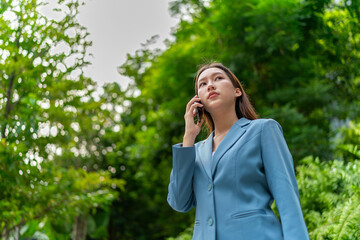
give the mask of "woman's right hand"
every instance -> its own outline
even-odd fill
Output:
[[[195,140],[196,136],[200,133],[202,124],[203,124],[204,120],[204,118],[202,118],[200,122],[194,123],[194,119],[196,115],[196,107],[203,107],[202,103],[198,103],[202,100],[196,95],[189,101],[186,107],[186,112],[184,116],[185,122],[185,132],[183,140],[183,147],[191,146],[194,145]]]

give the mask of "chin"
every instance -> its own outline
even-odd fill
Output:
[[[205,108],[206,112],[207,110],[210,114],[218,112],[224,109],[224,108],[225,107],[220,104],[210,104],[210,107],[209,105]]]

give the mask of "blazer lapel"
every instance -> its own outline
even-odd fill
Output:
[[[237,122],[235,122],[229,131],[219,145],[216,150],[213,158],[213,162],[211,170],[211,176],[213,176],[217,167],[218,164],[222,157],[227,151],[227,150],[231,148],[240,137],[242,137],[246,130],[246,129],[242,127],[248,124],[252,121],[248,119],[243,117],[244,118],[240,118]],[[213,137],[211,137],[211,146],[212,148],[212,143]]]
[[[207,139],[203,141],[200,145],[198,149],[199,153],[198,155],[201,161],[203,167],[206,173],[211,180],[211,162],[212,154],[213,136],[214,132],[212,132]]]

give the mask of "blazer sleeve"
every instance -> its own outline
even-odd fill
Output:
[[[186,212],[192,209],[195,205],[195,197],[193,191],[193,176],[195,165],[195,146],[187,147],[182,147],[182,144],[176,144],[172,146],[173,160],[173,168],[171,172],[167,200],[170,206],[175,210],[181,212]]]
[[[304,240],[309,239],[307,228],[305,224],[300,204],[298,188],[294,170],[293,159],[285,141],[281,127],[279,123],[272,119],[269,119],[263,122],[261,133],[261,152],[263,160],[266,178],[271,192],[273,196],[280,215],[284,240]]]

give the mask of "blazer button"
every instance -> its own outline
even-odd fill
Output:
[[[208,220],[208,225],[211,226],[213,225],[213,220],[214,219],[210,218]]]
[[[212,190],[212,186],[211,182],[208,186],[208,191],[211,191]]]

